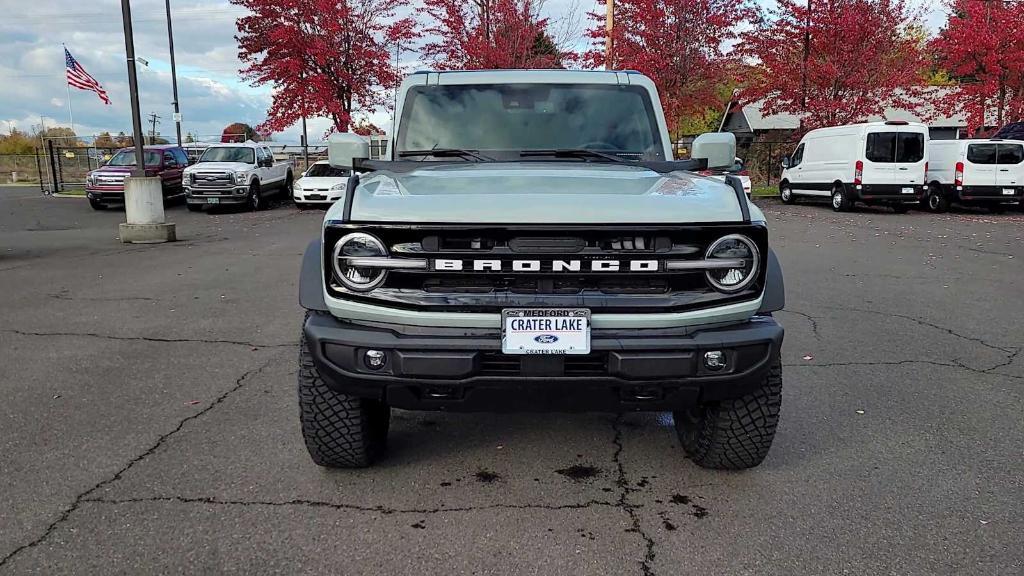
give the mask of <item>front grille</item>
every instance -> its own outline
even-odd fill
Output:
[[[607,362],[607,352],[595,352],[584,355],[565,355],[560,357],[563,364],[563,377],[600,377],[608,375]],[[507,355],[500,352],[483,352],[481,358],[479,376],[502,377],[510,377],[521,376],[521,364],[525,356],[517,355]]]
[[[654,312],[690,310],[755,299],[762,291],[768,235],[763,225],[625,226],[547,226],[500,228],[464,226],[407,226],[330,224],[325,232],[325,281],[332,296],[408,309],[472,312],[495,312],[512,307],[579,307],[605,313]],[[430,263],[426,267],[389,270],[382,285],[368,293],[351,292],[333,279],[332,249],[337,240],[356,229],[374,235],[387,247],[390,258],[413,258]],[[756,281],[736,294],[724,294],[709,286],[703,270],[668,269],[662,261],[702,260],[710,244],[723,236],[738,233],[747,235],[758,245],[762,260]],[[442,267],[438,261],[458,262],[458,267]]]
[[[192,186],[195,188],[217,188],[232,187],[234,184],[233,175],[228,173],[213,173],[207,172],[205,173],[194,173],[192,176]]]

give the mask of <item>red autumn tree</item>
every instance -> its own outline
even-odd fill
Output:
[[[911,10],[906,0],[835,0],[809,3],[804,0],[777,0],[776,12],[742,35],[740,53],[759,64],[739,98],[747,102],[765,100],[763,112],[767,114],[789,113],[800,117],[803,129],[857,122],[874,115],[882,115],[888,106],[915,110],[919,104],[917,96],[923,83],[922,69],[926,68],[919,12]]]
[[[931,47],[936,56],[936,65],[954,79],[954,85],[937,104],[939,110],[949,115],[963,114],[967,117],[970,130],[976,132],[986,126],[986,116],[999,127],[1006,121],[1020,120],[1024,111],[1024,37],[1024,5],[1018,2],[1005,2],[950,0],[945,4],[950,15],[947,25],[931,43]]]
[[[352,123],[350,128],[353,133],[364,136],[383,134],[385,132],[366,118],[362,118]]]
[[[539,16],[539,3],[532,0],[424,0],[425,12],[432,21],[424,31],[437,39],[424,45],[423,54],[438,69],[561,68],[564,60],[571,59],[573,55],[559,50],[549,32],[549,20]]]
[[[249,140],[258,140],[256,131],[248,124],[236,122],[225,127],[222,132],[221,143],[240,143]]]
[[[355,110],[372,110],[387,104],[386,88],[395,86],[401,78],[391,55],[396,43],[411,40],[415,35],[413,18],[397,18],[397,12],[407,6],[408,0],[229,0],[234,4],[248,9],[253,14],[237,19],[239,56],[246,65],[242,72],[246,78],[256,84],[273,86],[273,95],[267,121],[259,128],[271,131],[282,131],[304,117],[324,116],[333,120],[332,131],[347,131]]]
[[[737,40],[737,26],[753,18],[755,12],[749,0],[615,0],[611,66],[616,69],[635,69],[652,78],[657,85],[669,125],[675,127],[685,117],[703,116],[709,109],[720,110],[725,105],[720,88],[734,82],[739,59],[725,47]],[[595,41],[595,49],[587,53],[586,60],[594,67],[604,66],[606,59],[604,48],[607,37],[605,25],[606,11],[602,9],[589,15],[594,24],[587,35]],[[599,4],[606,6],[605,0],[599,0]]]

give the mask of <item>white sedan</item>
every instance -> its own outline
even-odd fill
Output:
[[[311,165],[302,176],[294,183],[292,192],[295,205],[300,208],[315,204],[328,205],[342,198],[345,192],[351,171],[349,169],[332,167],[327,161],[320,161]]]

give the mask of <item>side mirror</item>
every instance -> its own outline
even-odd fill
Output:
[[[369,158],[369,144],[364,138],[356,134],[350,133],[337,133],[330,136],[328,142],[328,159],[331,166],[337,168],[353,168],[355,158]]]
[[[784,169],[787,169],[791,167],[791,160],[789,156],[784,156],[781,161],[781,164]]]
[[[724,169],[732,166],[736,157],[736,139],[734,134],[729,132],[703,133],[693,141],[691,148],[691,159],[707,159],[707,169]]]

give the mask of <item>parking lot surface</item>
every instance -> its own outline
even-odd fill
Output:
[[[296,295],[301,254],[324,214],[282,206],[263,212],[193,214],[178,206],[168,210],[181,242],[150,246],[121,245],[115,237],[124,211],[94,212],[84,200],[44,197],[30,187],[0,189],[0,574],[47,573],[624,574],[1021,574],[1024,570],[1024,254],[1024,218],[1019,212],[994,217],[980,212],[894,215],[884,208],[837,215],[823,205],[763,204],[786,279],[783,409],[779,431],[765,464],[741,474],[702,470],[685,459],[666,414],[564,414],[472,415],[396,412],[386,459],[370,470],[326,471],[310,462],[299,434],[295,381],[301,312]]]

